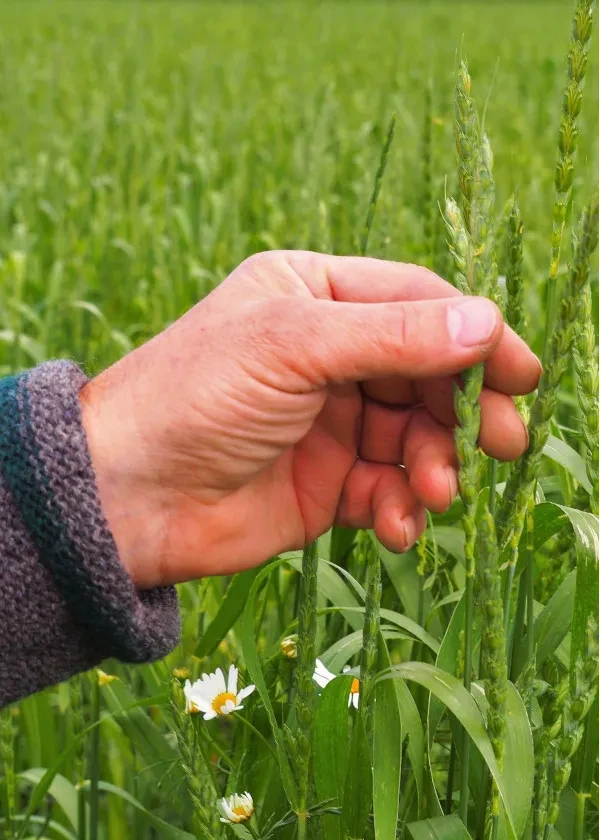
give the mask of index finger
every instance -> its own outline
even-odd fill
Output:
[[[301,251],[286,252],[286,257],[291,267],[301,278],[315,297],[343,302],[366,303],[378,303],[437,299],[461,296],[461,292],[429,269],[415,265],[361,257],[341,257]],[[485,364],[485,383],[493,389],[509,395],[520,395],[529,393],[536,388],[542,371],[541,363],[523,340],[506,325],[501,340]]]

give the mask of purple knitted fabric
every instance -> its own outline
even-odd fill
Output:
[[[74,362],[49,362],[16,377],[0,380],[0,706],[92,666],[112,655],[134,663],[161,658],[177,644],[179,633],[178,601],[173,586],[137,592],[119,560],[117,550],[102,511],[81,418],[78,393],[87,380]]]

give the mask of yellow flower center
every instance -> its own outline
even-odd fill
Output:
[[[352,684],[351,683],[350,693],[352,694],[359,693],[359,687],[360,683],[358,678],[354,678]]]
[[[240,821],[248,819],[250,815],[248,812],[248,807],[244,805],[233,807],[232,811],[236,816],[240,818]]]
[[[235,706],[237,702],[237,699],[235,695],[228,692],[224,692],[217,695],[212,702],[212,706],[215,712],[220,715],[227,714],[223,709],[229,701],[232,701]]]

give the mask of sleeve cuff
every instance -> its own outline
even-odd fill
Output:
[[[175,587],[159,587],[151,590],[137,591],[119,559],[117,549],[102,510],[82,421],[78,392],[88,380],[74,362],[57,361],[45,363],[34,369],[0,381],[0,469],[39,554],[39,561],[50,573],[70,613],[94,646],[100,649],[105,657],[113,656],[127,662],[145,662],[160,658],[172,650],[179,640],[179,617]]]

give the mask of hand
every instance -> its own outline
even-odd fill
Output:
[[[406,551],[425,527],[425,507],[441,513],[457,493],[457,465],[453,439],[452,383],[459,371],[486,359],[480,446],[498,459],[514,459],[526,449],[527,433],[510,397],[536,388],[541,368],[537,358],[503,322],[497,306],[482,298],[463,298],[457,290],[424,268],[376,260],[291,251],[259,254],[246,260],[214,291],[169,328],[91,381],[81,392],[83,415],[102,504],[125,567],[139,588],[244,570],[279,552],[302,547],[334,524],[374,529],[380,541],[394,551]]]

